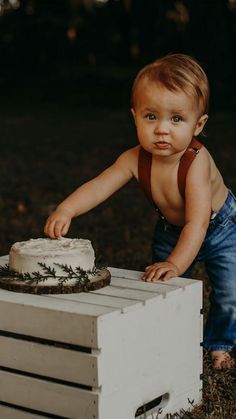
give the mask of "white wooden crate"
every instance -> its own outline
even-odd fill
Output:
[[[88,293],[44,296],[16,293],[0,289],[0,419],[30,419],[44,417],[86,419],[131,419],[138,418],[156,419],[158,410],[162,408],[162,413],[158,415],[158,419],[165,418],[167,414],[191,408],[189,401],[199,404],[201,400],[202,351],[200,345],[202,338],[202,285],[200,281],[180,278],[174,278],[165,283],[146,283],[141,280],[141,272],[109,268],[112,274],[111,285],[99,290]],[[148,413],[137,416],[136,409],[158,398],[153,409],[148,404]],[[0,257],[0,266],[7,262],[7,257]]]

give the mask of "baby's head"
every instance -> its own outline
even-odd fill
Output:
[[[208,113],[209,91],[209,85],[207,77],[204,71],[197,61],[188,55],[182,54],[171,54],[157,60],[146,66],[139,72],[134,81],[132,89],[131,102],[131,106],[134,110],[141,80],[153,83],[160,84],[167,89],[173,92],[177,92],[179,91],[183,92],[188,96],[192,98],[200,116]]]

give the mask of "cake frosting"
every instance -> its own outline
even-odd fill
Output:
[[[41,274],[45,274],[44,270],[38,263],[42,263],[51,268],[55,269],[57,275],[65,276],[67,275],[57,264],[70,266],[73,270],[78,267],[87,272],[93,270],[95,261],[95,255],[94,250],[90,241],[85,239],[79,239],[61,238],[56,240],[44,238],[37,239],[32,239],[25,241],[17,242],[11,247],[9,257],[9,269],[22,274],[27,273],[31,274],[34,272],[40,272]]]

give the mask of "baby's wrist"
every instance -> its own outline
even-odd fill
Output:
[[[165,260],[170,263],[174,267],[176,272],[178,276],[180,275],[181,271],[177,265],[170,259],[169,258]]]
[[[72,218],[75,216],[73,210],[70,208],[60,205],[56,208],[56,211],[55,212],[63,215],[67,217]]]

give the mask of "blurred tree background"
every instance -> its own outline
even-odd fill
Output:
[[[102,71],[101,67],[112,68],[110,74],[115,78],[120,71],[124,75],[125,69],[131,68],[130,77],[143,65],[161,55],[172,52],[183,52],[195,56],[204,66],[208,74],[212,87],[214,106],[235,107],[236,41],[236,0],[230,0],[55,0],[0,0],[0,35],[1,81],[26,78],[37,75],[55,78],[69,78],[76,73],[78,77],[81,71],[95,75]]]

